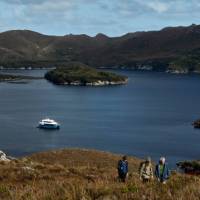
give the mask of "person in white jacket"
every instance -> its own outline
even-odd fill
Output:
[[[151,161],[151,159],[149,156],[145,161],[140,164],[140,169],[139,171],[140,175],[140,179],[144,182],[148,182],[153,179],[153,169]]]

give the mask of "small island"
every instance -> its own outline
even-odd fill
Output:
[[[46,79],[55,84],[62,85],[84,86],[96,86],[115,85],[119,85],[126,84],[128,80],[128,77],[109,72],[99,71],[96,69],[88,66],[81,63],[71,63],[64,67],[59,67],[46,73],[45,76]]]
[[[15,75],[5,74],[0,74],[0,82],[7,81],[15,81],[20,79],[20,77]]]
[[[41,79],[41,77],[26,76],[22,75],[18,75],[8,74],[0,73],[0,82],[4,82],[15,83],[27,83],[27,81],[35,79]]]
[[[200,128],[200,120],[196,120],[193,124],[194,128]]]

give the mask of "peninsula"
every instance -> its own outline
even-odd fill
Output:
[[[17,82],[26,81],[34,79],[41,79],[41,77],[26,76],[22,75],[16,75],[10,74],[0,73],[0,82]]]
[[[62,85],[84,86],[96,86],[115,85],[119,85],[126,84],[128,80],[127,76],[118,75],[114,73],[109,72],[99,71],[97,69],[93,68],[81,63],[69,63],[68,66],[63,67],[59,67],[46,73],[45,76],[46,79],[55,84]]]

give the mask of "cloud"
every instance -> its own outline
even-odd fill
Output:
[[[200,5],[199,0],[118,0],[43,0],[0,0],[0,31],[7,29],[31,29],[49,34],[58,34],[60,35],[70,33],[84,33],[92,35],[96,34],[98,32],[103,32],[112,35],[121,34],[127,32],[132,32],[137,30],[158,29],[170,25],[186,25],[194,23],[198,23],[198,19],[200,16]]]
[[[34,4],[41,4],[45,2],[52,1],[50,0],[3,0],[1,1],[9,4],[21,5]],[[54,2],[56,2],[55,0]]]
[[[148,6],[154,10],[155,11],[159,13],[161,13],[165,12],[169,9],[170,5],[169,3],[165,3],[156,1],[152,2],[150,2],[146,5]]]

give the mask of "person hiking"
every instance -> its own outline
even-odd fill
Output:
[[[118,172],[119,180],[123,182],[126,182],[126,180],[128,173],[128,165],[127,156],[123,156],[121,160],[118,161]]]
[[[170,173],[168,167],[166,163],[166,159],[163,157],[161,157],[158,164],[156,165],[155,174],[156,178],[157,176],[158,181],[164,184],[166,184],[167,179],[169,179],[170,175]]]
[[[149,156],[145,161],[140,164],[139,175],[140,173],[140,179],[144,182],[148,182],[153,179],[153,170],[152,166],[151,159]]]

